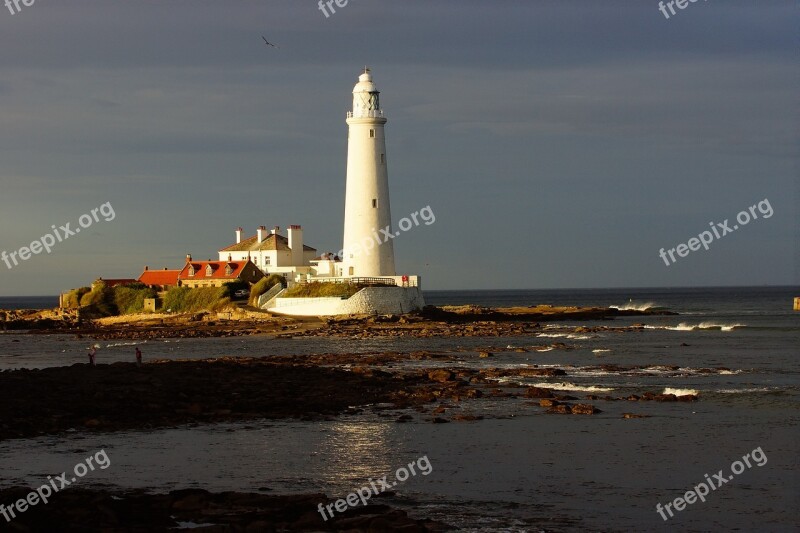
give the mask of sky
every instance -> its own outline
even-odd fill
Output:
[[[218,250],[233,243],[238,225],[248,237],[260,226],[303,225],[305,243],[325,252],[342,248],[347,139],[346,114],[352,103],[351,91],[365,65],[371,68],[387,118],[387,153],[393,222],[429,206],[437,221],[414,227],[393,240],[398,273],[421,274],[424,289],[515,289],[761,285],[800,285],[800,224],[797,30],[800,14],[793,0],[713,0],[691,3],[667,18],[654,0],[350,0],[326,17],[313,0],[36,1],[14,13],[0,5],[0,252],[13,253],[68,223],[83,230],[10,267],[0,261],[0,296],[50,295],[103,278],[137,278],[144,268],[181,268],[187,252],[197,259],[216,258]],[[689,240],[714,227],[719,235],[705,248]],[[733,231],[743,209],[749,220]],[[267,47],[261,35],[280,47]]]

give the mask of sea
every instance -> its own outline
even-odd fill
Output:
[[[397,484],[377,501],[401,508],[414,517],[436,519],[467,531],[800,531],[800,313],[791,309],[799,287],[738,287],[734,288],[425,291],[426,302],[434,305],[525,306],[545,304],[669,310],[679,314],[626,317],[603,321],[541,322],[542,328],[527,336],[410,338],[315,338],[273,339],[263,336],[135,341],[99,341],[67,335],[0,333],[0,371],[84,364],[87,347],[98,344],[98,364],[133,360],[134,346],[139,346],[146,358],[170,359],[429,350],[450,353],[450,359],[402,363],[415,366],[512,367],[538,366],[564,369],[566,376],[515,380],[583,398],[587,394],[625,397],[647,391],[699,395],[696,402],[587,401],[603,411],[591,416],[549,414],[525,398],[483,398],[448,407],[443,417],[457,413],[483,416],[480,421],[432,423],[433,414],[412,412],[411,422],[396,423],[403,411],[372,409],[326,421],[261,421],[102,434],[71,431],[66,434],[0,442],[0,485],[34,485],[79,463],[87,453],[105,448],[112,466],[95,471],[78,481],[84,486],[161,491],[184,488],[282,493],[321,493],[340,498],[385,476]],[[54,298],[0,298],[0,309],[51,307]],[[570,331],[569,326],[635,326],[633,330]],[[400,479],[400,471],[427,459],[431,468]],[[570,349],[542,348],[561,341]],[[493,351],[493,358],[478,358],[478,351]],[[624,418],[625,412],[647,417]]]

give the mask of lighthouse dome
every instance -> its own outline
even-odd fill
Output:
[[[372,93],[377,92],[377,88],[373,81],[372,75],[368,68],[365,68],[365,72],[360,75],[358,83],[354,86],[353,93],[359,93],[363,92]]]

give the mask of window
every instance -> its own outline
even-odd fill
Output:
[[[191,277],[195,276],[196,272],[193,266],[190,266],[189,272],[189,276]]]
[[[267,266],[271,264],[271,260],[270,257],[264,257],[264,265]]]
[[[227,265],[226,266],[225,273],[228,277],[232,275],[233,270],[230,264],[229,264]]]
[[[350,266],[352,267],[349,267],[349,274],[350,276],[354,275],[354,267]]]
[[[210,264],[206,266],[205,275],[208,277],[212,276],[213,272],[213,270]]]
[[[370,128],[369,133],[370,138],[375,138],[375,130]]]
[[[372,199],[372,206],[373,208],[377,208],[377,199]]]

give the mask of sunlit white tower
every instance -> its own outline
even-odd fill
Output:
[[[353,90],[353,110],[347,113],[347,123],[349,127],[343,255],[341,275],[361,277],[395,276],[393,242],[379,231],[388,227],[392,233],[384,126],[387,121],[380,106],[379,93],[374,83],[369,69],[365,68]]]

